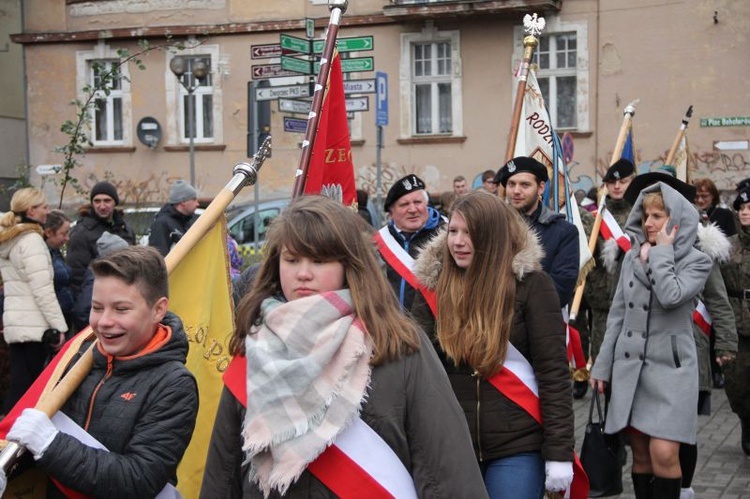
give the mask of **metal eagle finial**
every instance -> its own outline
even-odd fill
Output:
[[[546,23],[543,17],[538,17],[537,13],[531,14],[533,15],[526,14],[523,20],[525,32],[533,36],[537,36],[541,34],[545,27]]]

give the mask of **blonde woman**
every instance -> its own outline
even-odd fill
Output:
[[[623,431],[629,433],[633,456],[632,477],[636,499],[676,499],[680,497],[682,472],[679,459],[680,443],[695,444],[699,380],[696,347],[692,329],[692,318],[698,295],[703,289],[713,264],[711,258],[694,247],[699,221],[697,209],[676,189],[684,189],[685,183],[664,174],[664,179],[642,190],[635,201],[625,227],[632,244],[624,259],[603,342],[591,373],[591,386],[602,393],[608,384],[611,389],[605,431],[611,435]],[[630,188],[636,189],[642,182],[636,177]]]
[[[3,405],[3,413],[7,413],[27,390],[42,370],[49,353],[49,348],[59,348],[64,340],[64,334],[68,328],[56,296],[54,285],[54,272],[49,251],[43,237],[43,225],[47,219],[48,207],[45,195],[36,188],[28,187],[16,191],[11,199],[10,210],[0,218],[0,270],[3,279],[5,295],[3,319],[5,340],[9,344],[10,360],[10,390]]]

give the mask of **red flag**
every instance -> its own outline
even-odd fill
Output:
[[[323,100],[319,122],[304,189],[305,194],[318,194],[323,193],[335,199],[341,199],[344,205],[353,205],[356,201],[356,190],[350,138],[346,109],[342,70],[338,51],[334,50],[328,79]],[[335,193],[340,190],[341,196]]]

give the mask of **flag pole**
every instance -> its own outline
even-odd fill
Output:
[[[328,5],[331,12],[320,63],[320,67],[315,87],[305,135],[302,144],[302,153],[295,176],[295,182],[292,194],[293,199],[303,194],[318,128],[320,114],[330,71],[330,63],[333,56],[341,18],[348,6],[348,0],[329,0]]]
[[[519,73],[519,79],[512,113],[511,122],[506,150],[505,163],[513,159],[519,127],[528,76],[534,51],[539,42],[537,36],[544,30],[545,22],[543,18],[537,18],[537,13],[524,16],[524,31],[529,34],[523,38],[524,54],[523,59]]]
[[[264,161],[270,156],[272,137],[268,136],[252,159],[251,163],[237,163],[233,169],[233,177],[226,185],[165,258],[167,269],[170,274],[188,253],[205,235],[223,214],[226,208],[243,187],[254,184],[257,179],[257,175]],[[79,346],[94,335],[89,326],[75,338],[66,352],[68,356],[61,359],[49,380],[35,407],[51,418],[66,402],[90,371],[93,364],[93,350],[95,343],[91,345],[65,375],[60,379],[62,372],[74,354],[78,352]],[[9,475],[16,465],[17,461],[25,452],[25,448],[15,442],[9,442],[0,453],[0,496]]]
[[[694,106],[690,105],[683,118],[677,135],[669,152],[665,161],[664,165],[671,165],[674,160],[680,142],[684,136],[688,125],[693,113],[693,107]]]
[[[623,111],[624,116],[614,149],[610,161],[610,166],[620,159],[627,137],[632,125],[632,119],[635,113],[635,106],[640,99],[636,99],[628,104]],[[599,234],[602,221],[602,213],[605,206],[605,202],[607,194],[606,186],[603,186],[600,192],[598,209],[589,240],[589,249],[592,255],[594,255],[597,239]],[[580,308],[586,280],[584,280],[577,286],[570,310],[570,320],[574,322]]]

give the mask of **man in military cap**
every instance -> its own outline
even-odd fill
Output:
[[[507,202],[524,216],[537,233],[545,253],[542,263],[543,270],[549,274],[555,285],[560,301],[561,307],[568,305],[573,295],[577,280],[579,268],[579,238],[577,228],[566,220],[563,214],[553,212],[540,201],[548,178],[547,168],[541,163],[533,158],[520,156],[512,159],[499,170],[495,177],[495,183],[504,186]]]
[[[409,174],[395,182],[388,191],[384,204],[384,209],[389,215],[389,222],[375,236],[379,251],[386,264],[387,276],[398,298],[402,310],[410,310],[416,291],[414,285],[417,281],[411,270],[414,260],[422,249],[445,222],[438,211],[428,205],[429,197],[423,181],[416,174]]]
[[[604,337],[608,313],[619,277],[619,264],[625,251],[613,236],[613,226],[606,232],[608,239],[600,230],[594,253],[596,265],[587,275],[584,290],[584,297],[590,308],[591,314],[591,327],[590,350],[591,362],[595,360]],[[603,183],[607,191],[604,208],[613,216],[606,219],[609,224],[616,222],[621,233],[632,207],[631,203],[624,199],[625,192],[635,176],[635,169],[633,164],[629,159],[621,158],[609,167],[603,179]]]
[[[732,245],[730,260],[721,264],[721,272],[724,279],[736,321],[738,337],[738,345],[736,361],[723,366],[725,381],[724,387],[732,410],[739,417],[741,424],[741,448],[746,455],[750,456],[750,250],[750,179],[744,179],[737,187],[738,194],[732,206],[737,214],[735,218],[737,233],[729,238]]]

